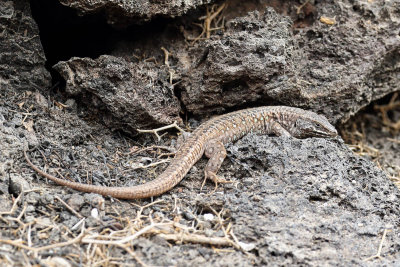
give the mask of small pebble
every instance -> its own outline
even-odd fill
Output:
[[[214,215],[210,213],[207,213],[203,215],[205,220],[207,221],[211,221],[214,220]]]
[[[91,215],[92,217],[97,219],[99,217],[99,213],[97,208],[93,208],[91,211]]]

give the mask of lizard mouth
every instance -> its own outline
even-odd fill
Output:
[[[334,131],[328,131],[330,132],[324,131],[320,131],[314,132],[314,136],[317,137],[324,137],[322,138],[331,137],[336,137],[338,134],[336,130],[334,128]]]

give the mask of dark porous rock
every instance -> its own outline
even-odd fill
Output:
[[[296,87],[289,86],[276,91],[276,96],[288,104],[300,106],[306,105],[322,112],[335,121],[344,121],[371,102],[393,92],[400,90],[400,42],[399,38],[400,20],[400,1],[366,1],[358,0],[356,1],[328,1],[321,5],[315,5],[316,10],[315,17],[319,19],[323,16],[333,18],[337,21],[334,25],[327,25],[317,20],[309,27],[295,31],[295,37],[302,51],[302,56],[300,61],[296,63],[298,70],[297,77],[291,81]]]
[[[400,1],[376,1],[372,2],[358,1],[329,1],[313,5],[312,22],[301,28],[294,28],[289,18],[277,13],[271,8],[261,11],[250,12],[247,16],[233,19],[228,21],[224,32],[219,35],[215,35],[203,43],[196,43],[191,50],[191,65],[183,76],[183,81],[178,85],[187,111],[200,115],[227,111],[251,104],[263,105],[282,104],[310,109],[324,114],[334,123],[346,120],[373,100],[400,89],[399,67],[400,63],[400,42],[398,37],[400,25]],[[327,25],[318,19],[323,16],[335,18],[336,22],[332,25]]]
[[[230,107],[243,105],[263,99],[272,99],[267,95],[276,88],[284,86],[288,78],[285,74],[294,72],[293,67],[296,61],[296,49],[291,32],[291,22],[289,18],[279,15],[273,9],[269,9],[263,14],[256,11],[245,17],[236,18],[227,23],[227,28],[222,37],[215,36],[210,40],[206,41],[203,49],[193,48],[194,54],[199,60],[193,59],[192,67],[183,78],[183,82],[178,85],[182,91],[182,100],[188,110],[196,114],[200,114],[223,111]]]
[[[19,175],[13,174],[15,173],[10,173],[9,176],[9,193],[13,194],[15,197],[22,193],[24,191],[31,189],[31,187],[29,183],[24,178]]]
[[[122,26],[124,21],[135,21],[148,20],[158,15],[161,15],[167,17],[173,17],[180,16],[195,8],[213,2],[210,0],[182,0],[178,1],[174,0],[164,0],[160,1],[142,0],[138,1],[118,0],[60,0],[61,4],[77,9],[81,14],[92,13],[104,13],[107,17],[108,23]]]
[[[46,60],[44,54],[40,40],[39,31],[37,26],[31,15],[30,7],[28,1],[0,1],[0,90],[15,90],[19,89],[24,90],[28,90],[37,89],[42,90],[50,85],[51,80],[49,72],[45,69],[44,65]]]
[[[173,123],[175,121],[182,122],[179,116],[180,106],[177,99],[174,95],[171,87],[168,81],[169,74],[167,68],[163,69],[155,68],[154,64],[149,62],[129,63],[122,58],[118,58],[113,56],[102,56],[95,60],[88,58],[73,58],[68,61],[64,61],[57,63],[54,67],[63,77],[66,81],[66,92],[72,95],[83,95],[82,100],[89,101],[88,107],[96,110],[96,112],[110,128],[118,128],[130,133],[136,133],[136,128],[147,128],[157,125]]]
[[[392,230],[400,224],[400,192],[384,173],[371,163],[351,152],[339,138],[334,140],[314,138],[301,140],[290,138],[273,138],[266,136],[249,135],[228,148],[231,159],[248,174],[239,174],[235,176],[251,176],[255,178],[252,184],[241,184],[237,187],[232,187],[224,194],[225,204],[230,210],[236,236],[241,241],[255,245],[258,264],[262,265],[274,262],[279,265],[323,266],[327,263],[332,266],[365,265],[364,259],[376,254],[383,232],[388,229],[380,264],[393,266],[395,259],[389,255],[396,254],[400,243],[400,237]]]

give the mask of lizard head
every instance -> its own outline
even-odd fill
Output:
[[[322,138],[330,137],[334,137],[338,135],[337,131],[334,126],[330,124],[328,120],[323,116],[310,111],[306,111],[304,116],[299,116],[296,120],[293,126],[293,136],[298,138],[317,137],[324,137]]]

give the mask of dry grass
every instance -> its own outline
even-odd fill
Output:
[[[186,40],[190,41],[190,45],[194,45],[197,41],[210,39],[212,31],[223,30],[225,23],[225,18],[223,15],[223,10],[227,7],[227,3],[223,3],[220,5],[211,5],[206,8],[206,14],[198,19],[203,21],[203,23],[193,23],[201,29],[201,33],[198,36],[194,37],[189,36],[188,32],[184,32],[185,37],[186,35]]]
[[[55,266],[61,260],[73,265],[92,266],[111,266],[125,264],[132,264],[147,266],[146,261],[135,252],[135,240],[143,236],[147,238],[156,236],[175,243],[194,243],[211,246],[215,248],[222,247],[231,247],[245,252],[246,244],[239,242],[233,232],[229,218],[222,218],[223,211],[218,212],[214,211],[213,232],[223,231],[224,237],[205,235],[203,230],[193,224],[189,226],[179,223],[179,215],[171,220],[158,215],[154,215],[152,206],[162,204],[161,199],[143,206],[132,204],[136,209],[136,216],[130,218],[119,215],[113,218],[115,222],[119,222],[123,226],[116,230],[112,227],[96,228],[85,228],[85,222],[87,218],[80,216],[81,220],[71,228],[55,222],[59,219],[54,217],[54,212],[43,212],[44,216],[39,217],[28,223],[23,221],[27,207],[22,200],[30,191],[25,191],[19,195],[10,211],[0,213],[0,220],[3,225],[9,225],[10,229],[8,238],[0,238],[1,249],[0,266],[13,266],[23,260],[25,266],[30,266],[37,261]],[[201,218],[192,214],[198,226],[204,225]],[[171,214],[179,207],[167,205],[167,212]],[[63,240],[52,240],[51,232],[59,232],[58,238]],[[63,255],[62,257],[49,257],[49,255]],[[63,256],[64,251],[69,252]]]
[[[392,174],[386,170],[383,163],[385,160],[385,151],[382,151],[374,147],[368,140],[368,127],[372,127],[379,130],[383,133],[388,133],[392,136],[386,138],[387,142],[400,143],[398,137],[400,133],[400,120],[394,121],[390,118],[389,114],[395,112],[400,112],[400,100],[397,92],[392,94],[388,103],[382,104],[373,104],[373,109],[374,113],[370,114],[366,113],[361,113],[341,127],[341,135],[352,151],[359,155],[370,157],[377,165],[381,169],[385,171],[393,182],[400,188],[400,166],[392,166],[399,172],[396,174]]]

